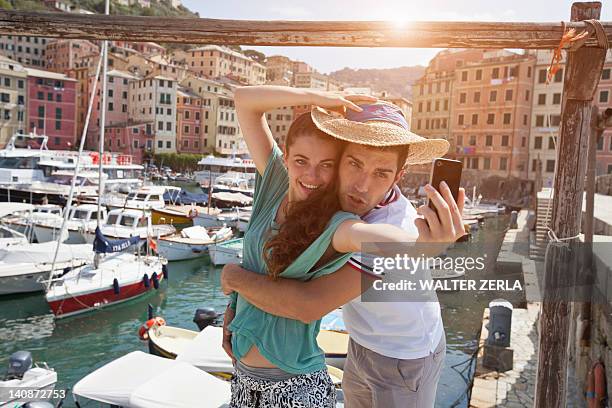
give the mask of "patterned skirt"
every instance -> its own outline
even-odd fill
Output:
[[[236,370],[231,380],[231,408],[334,408],[336,404],[336,389],[326,369],[311,373],[298,375],[289,379],[280,381],[267,381],[256,379]]]

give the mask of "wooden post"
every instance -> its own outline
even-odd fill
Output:
[[[591,129],[588,147],[588,157],[586,179],[586,204],[584,232],[584,242],[592,242],[594,233],[593,228],[595,183],[596,165],[596,147],[599,137],[602,137],[604,128],[600,126],[600,118],[598,106],[594,105],[592,108],[591,121]]]
[[[605,59],[606,51],[602,48],[582,48],[568,53],[564,85],[561,122],[558,145],[556,176],[554,182],[554,195],[552,209],[551,228],[560,239],[576,236],[580,231],[580,224],[586,167],[588,142],[591,126],[592,100],[598,85]],[[535,407],[566,407],[568,353],[571,304],[568,298],[555,298],[555,293],[550,294],[549,300],[543,298],[540,320],[538,367],[536,385]],[[544,287],[557,286],[562,283],[574,282],[573,277],[563,276],[564,270],[561,257],[553,257],[552,266],[545,268]],[[573,3],[571,11],[571,20],[576,21],[600,18],[601,3],[597,2]]]

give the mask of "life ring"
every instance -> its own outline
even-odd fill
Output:
[[[153,326],[157,327],[166,325],[165,319],[161,317],[156,317],[146,321],[139,329],[138,334],[140,339],[143,340],[148,340],[149,338],[148,332]]]
[[[192,208],[189,212],[188,218],[196,218],[199,214],[198,210],[196,208]]]
[[[597,361],[588,372],[587,381],[587,387],[585,395],[589,408],[599,408],[603,406],[603,402],[606,397],[606,386],[605,369],[603,363]]]

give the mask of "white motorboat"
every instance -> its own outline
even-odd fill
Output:
[[[198,212],[196,216],[193,220],[194,225],[199,225],[207,228],[212,227],[218,227],[225,226],[237,228],[241,217],[250,216],[253,207],[236,207],[229,209],[221,210],[216,208],[211,211],[202,212]]]
[[[26,243],[9,246],[0,250],[0,295],[35,292],[45,290],[41,282],[49,277],[56,248],[58,242],[50,242],[39,244]],[[62,243],[59,249],[55,269],[58,274],[83,265],[94,258],[90,244],[67,245]]]
[[[27,402],[38,400],[34,395],[38,396],[37,392],[43,392],[48,393],[53,391],[57,382],[57,373],[45,363],[33,363],[31,352],[25,351],[19,351],[12,354],[9,359],[9,368],[6,374],[0,378],[0,407],[18,407]],[[28,398],[28,393],[32,396]],[[18,391],[24,391],[19,394]]]
[[[5,226],[0,226],[0,249],[2,249],[12,245],[21,245],[26,244],[29,242],[27,238],[24,234],[20,233]]]
[[[252,205],[253,201],[253,198],[245,194],[237,192],[217,192],[212,194],[212,204],[218,208],[227,208],[229,209],[237,207],[244,207]]]
[[[255,180],[252,178],[248,178],[244,177],[238,173],[229,173],[218,177],[214,180],[212,188],[213,194],[219,192],[240,193],[253,198]],[[208,190],[204,185],[203,190],[208,193]]]
[[[160,209],[166,206],[164,199],[164,193],[169,192],[174,192],[175,197],[181,189],[179,187],[169,186],[144,186],[126,196],[114,195],[109,195],[106,197],[102,197],[102,203],[112,209],[136,209],[143,210]]]
[[[159,288],[159,284],[167,274],[164,258],[137,254],[122,251],[138,244],[140,238],[136,236],[128,239],[112,241],[105,238],[100,231],[96,229],[95,236],[94,249],[97,254],[94,258],[94,262],[71,270],[59,278],[53,279],[47,290],[46,299],[56,318],[62,318],[95,310],[127,301],[145,294]]]
[[[52,204],[46,204],[44,205],[37,205],[28,210],[18,211],[6,216],[2,218],[2,223],[14,230],[26,235],[30,239],[34,238],[34,234],[33,225],[42,221],[62,221],[63,208],[58,205]]]
[[[215,265],[223,265],[231,263],[235,263],[238,264],[242,262],[243,252],[243,237],[208,246],[211,262]]]
[[[99,368],[76,383],[73,388],[74,400],[83,402],[87,400],[100,402],[114,407],[137,408],[191,408],[195,407],[210,408],[228,407],[231,395],[230,383],[215,377],[185,362],[167,359],[138,351],[134,351]]]
[[[76,161],[79,156],[79,152],[59,150],[51,150],[47,148],[48,136],[30,134],[14,134],[4,148],[0,150],[0,200],[34,203],[41,203],[45,197],[49,203],[59,204],[64,202],[69,190],[66,174],[74,172]],[[80,152],[80,170],[78,175],[79,181],[75,191],[76,195],[91,195],[94,190],[97,195],[98,184],[95,179],[86,175],[102,164],[104,175],[104,186],[109,190],[142,186],[141,176],[143,167],[132,163],[132,156],[123,154],[106,153],[100,158],[98,152]]]
[[[86,243],[84,232],[93,229],[94,231],[97,224],[97,205],[91,204],[82,204],[72,208],[66,226],[68,233],[68,238],[63,242],[67,244],[81,244]],[[36,240],[40,243],[56,241],[60,230],[62,226],[62,220],[52,219],[46,219],[33,222],[34,233]],[[107,213],[106,208],[102,207],[101,210],[100,220],[105,221],[107,217]]]
[[[151,214],[142,210],[130,209],[115,209],[108,213],[107,220],[100,228],[104,236],[110,239],[126,239],[132,237],[137,236],[144,240],[149,236],[156,237],[163,237],[174,234],[177,230],[174,226],[165,224],[157,225],[152,225]],[[86,242],[93,243],[95,238],[95,228],[90,228],[83,234]]]
[[[170,261],[176,261],[196,258],[207,254],[209,245],[217,244],[229,240],[233,236],[232,229],[228,227],[212,228],[207,229],[200,226],[192,226],[184,229],[179,233],[161,238],[157,241],[157,252]]]
[[[210,155],[201,159],[198,163],[200,170],[194,173],[195,181],[205,188],[216,179],[221,176],[225,176],[229,174],[236,174],[245,179],[250,180],[255,180],[256,172],[256,167],[252,159],[245,159],[228,157],[226,158]]]

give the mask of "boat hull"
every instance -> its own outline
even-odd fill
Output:
[[[44,285],[38,281],[47,277],[49,272],[36,272],[27,274],[20,275],[4,276],[0,277],[0,295],[7,295],[38,292],[44,290]]]
[[[38,243],[42,243],[46,242],[55,241],[58,239],[59,231],[57,228],[41,225],[34,225],[34,235]],[[74,229],[68,229],[68,238],[62,243],[69,244],[82,244],[86,243],[82,231]]]
[[[122,303],[139,297],[151,292],[155,292],[152,282],[148,289],[142,280],[134,283],[122,286],[120,288],[119,294],[116,294],[112,286],[108,288],[90,293],[69,295],[70,294],[55,298],[47,298],[48,304],[56,318],[63,318],[89,312]],[[160,274],[159,278],[160,284],[163,279],[163,275]]]
[[[163,239],[157,240],[157,252],[169,261],[175,261],[193,259],[207,255],[209,244],[197,245],[173,242]]]
[[[163,209],[152,209],[151,212],[152,222],[154,225],[165,224],[170,224],[176,226],[178,225],[183,226],[193,226],[193,219],[187,215],[181,214],[175,211],[167,211]]]
[[[210,245],[209,248],[209,253],[211,261],[214,265],[225,265],[231,263],[242,263],[242,249],[224,247],[223,245]]]

